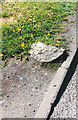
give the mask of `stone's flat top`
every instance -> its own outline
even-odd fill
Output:
[[[33,58],[38,61],[43,62],[48,62],[52,61],[57,58],[61,55],[63,54],[64,50],[64,49],[50,45],[46,45],[46,44],[39,42],[35,42],[37,43],[33,43],[31,47],[30,53],[32,58]]]

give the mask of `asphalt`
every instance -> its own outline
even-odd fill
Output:
[[[77,105],[78,106],[78,103],[75,102],[77,102],[76,99],[76,98],[78,95],[76,87],[77,87],[76,84],[76,83],[78,79],[78,64],[73,75],[64,93],[61,97],[59,102],[55,108],[54,107],[54,111],[50,118],[59,118],[57,117],[62,118],[69,118],[67,117],[72,118],[78,118],[76,115],[77,113],[78,107],[77,108],[76,110],[76,103]]]

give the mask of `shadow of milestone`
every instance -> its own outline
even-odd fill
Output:
[[[54,107],[56,107],[56,106],[60,100],[60,99],[67,87],[67,86],[71,79],[76,69],[78,62],[78,50],[77,48],[76,55],[75,54],[74,58],[69,68],[65,78],[64,79],[64,80],[57,95],[56,98],[56,99],[52,105],[51,103],[51,109],[47,118],[47,120],[49,120],[51,115],[52,115],[53,111],[54,111]]]
[[[59,63],[57,64],[62,63],[67,59],[68,55],[69,56],[66,50],[65,49],[64,53],[57,58],[49,62],[42,62],[42,65],[41,66],[45,67],[46,66],[47,68],[48,65],[52,65],[56,63]]]

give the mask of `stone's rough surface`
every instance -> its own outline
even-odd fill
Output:
[[[63,54],[64,50],[64,49],[56,47],[51,45],[47,45],[43,43],[39,42],[35,42],[37,43],[33,43],[31,47],[30,53],[32,58],[33,58],[38,61],[43,62],[50,62],[57,58],[61,55]]]

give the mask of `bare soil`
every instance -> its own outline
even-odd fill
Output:
[[[8,62],[10,63],[4,68],[3,67],[2,74],[2,88],[3,100],[5,100],[2,104],[2,118],[22,118],[26,117],[29,118],[33,118],[37,111],[46,93],[50,83],[54,77],[56,72],[54,70],[50,70],[46,68],[41,67],[40,64],[34,64],[32,60],[30,60],[25,63],[22,60],[22,62],[19,60],[12,59]]]

